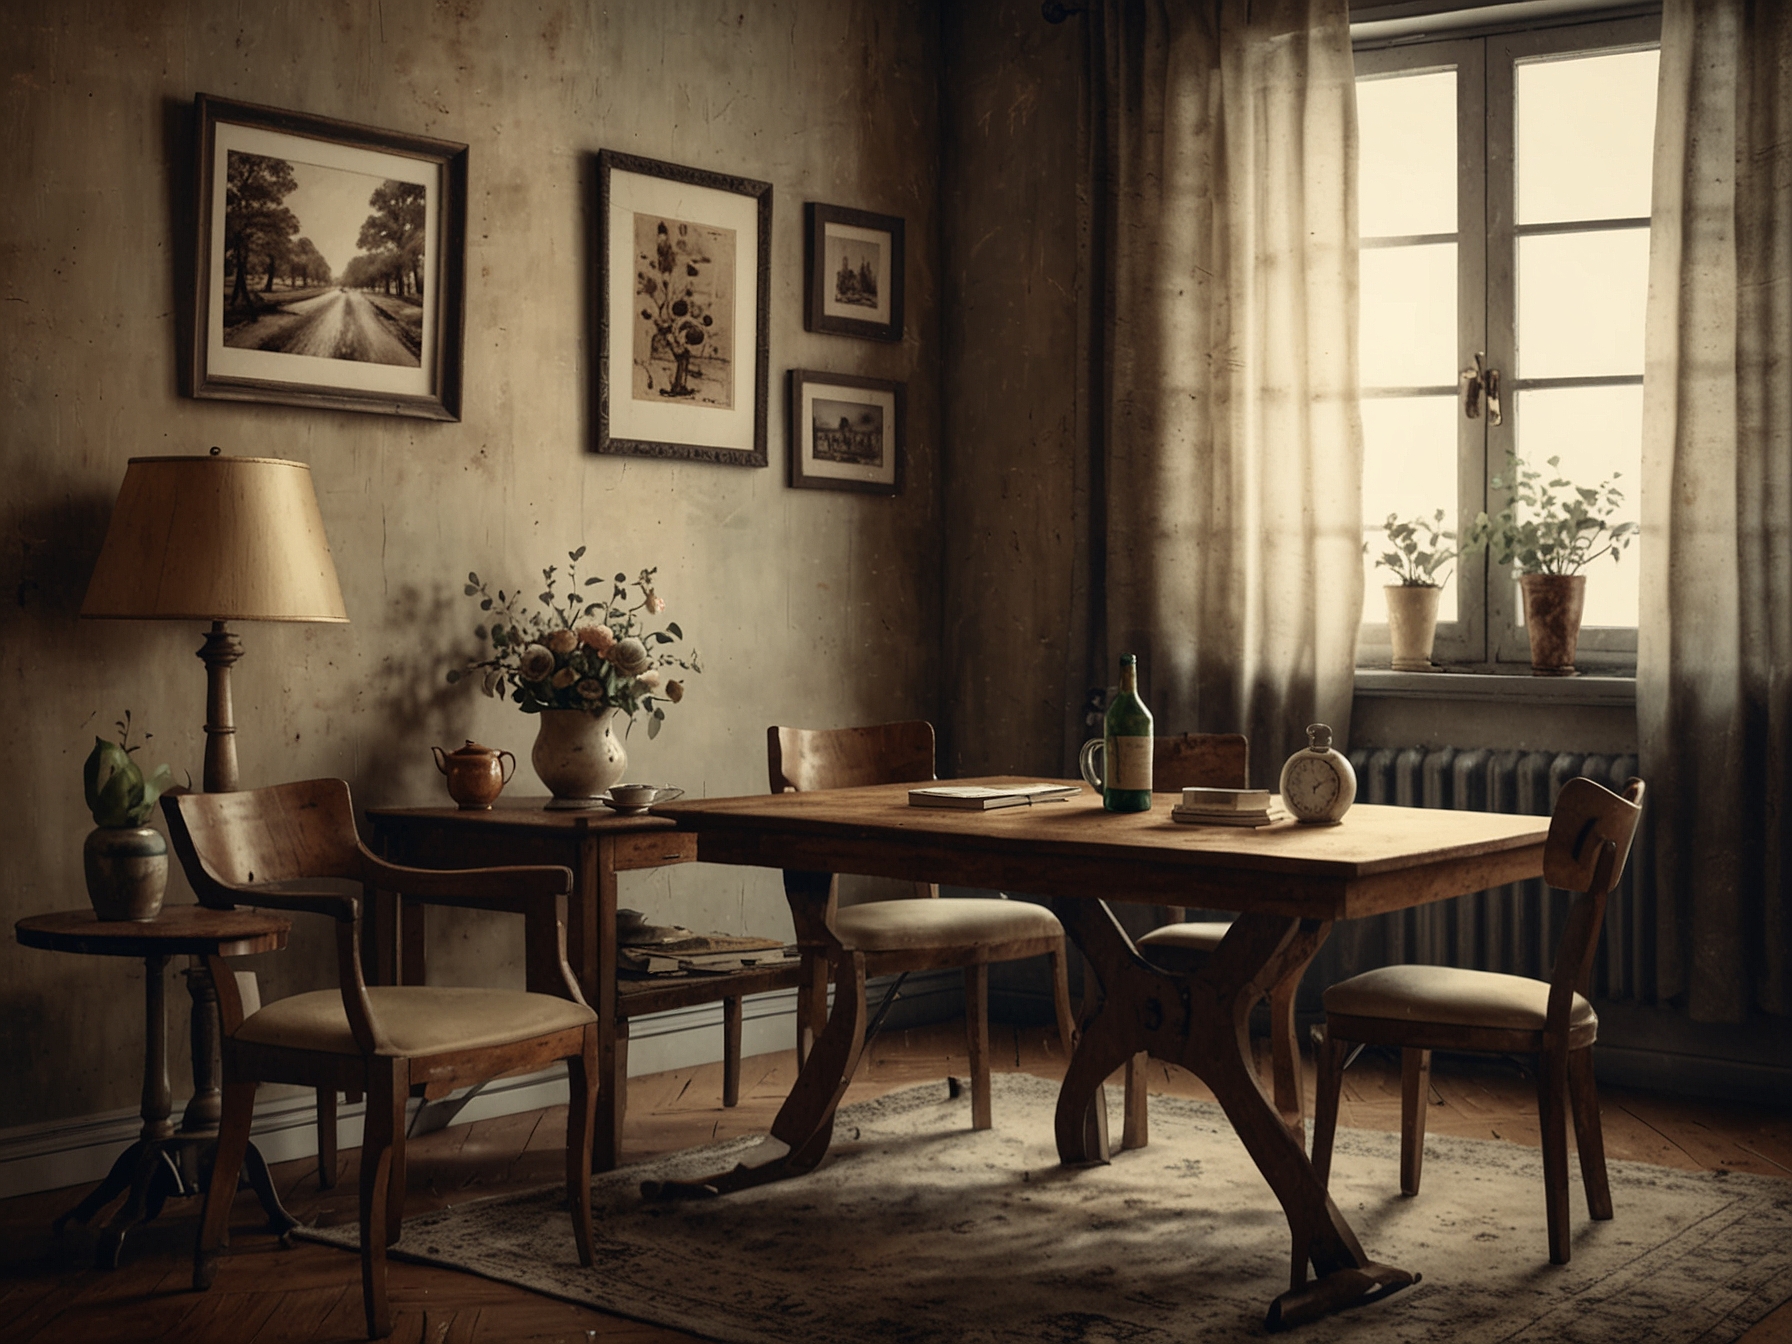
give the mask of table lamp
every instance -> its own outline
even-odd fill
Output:
[[[198,656],[206,665],[208,685],[203,787],[206,792],[234,791],[240,788],[229,668],[243,655],[242,641],[225,624],[230,621],[348,622],[307,464],[270,458],[225,456],[215,447],[208,456],[130,458],[107,534],[80,613],[83,618],[194,620],[212,623]]]

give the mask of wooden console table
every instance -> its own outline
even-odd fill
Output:
[[[197,1172],[209,1164],[203,1159],[192,1165],[186,1160],[218,1139],[215,1113],[207,1123],[203,1106],[190,1106],[180,1129],[174,1128],[166,1049],[165,970],[171,956],[236,956],[284,949],[290,925],[284,917],[257,910],[215,910],[197,906],[165,907],[154,921],[99,921],[90,909],[29,916],[15,924],[16,939],[23,946],[70,953],[139,958],[145,963],[145,1058],[139,1138],[117,1158],[104,1181],[52,1225],[58,1233],[71,1219],[84,1224],[125,1188],[130,1196],[103,1231],[97,1257],[102,1268],[116,1268],[129,1230],[156,1217],[167,1197],[200,1193]],[[195,1102],[218,1093],[215,1066],[217,999],[190,980],[194,995],[193,1066]],[[281,1206],[261,1154],[250,1143],[243,1169],[276,1232],[285,1232],[298,1224]]]
[[[374,846],[392,861],[418,867],[474,867],[513,864],[554,864],[571,869],[574,887],[568,905],[568,960],[586,998],[598,1015],[599,1099],[593,1159],[599,1171],[619,1166],[627,1090],[628,1023],[631,1018],[721,1000],[730,1068],[724,1078],[724,1104],[737,1100],[742,996],[798,986],[799,964],[756,967],[725,974],[688,974],[624,981],[618,975],[616,925],[619,873],[695,861],[697,837],[677,830],[672,822],[653,815],[623,816],[608,810],[548,811],[538,798],[501,798],[490,811],[461,810],[453,806],[368,809]],[[383,983],[423,983],[425,970],[422,910],[402,915],[388,899],[367,922],[371,941],[366,960]]]

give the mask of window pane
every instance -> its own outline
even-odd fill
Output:
[[[1361,384],[1365,387],[1412,387],[1453,385],[1456,376],[1457,312],[1456,244],[1366,249],[1359,254],[1360,295],[1359,350]]]
[[[1359,231],[1363,238],[1456,232],[1457,225],[1456,114],[1456,75],[1454,70],[1361,80],[1357,84],[1359,143]]]
[[[1617,521],[1638,521],[1642,395],[1641,386],[1531,390],[1518,395],[1515,408],[1518,449],[1524,460],[1543,469],[1549,458],[1559,457],[1558,473],[1578,486],[1593,487],[1614,476],[1625,498]],[[1639,542],[1634,539],[1616,563],[1607,555],[1588,566],[1583,626],[1636,626],[1638,607]]]
[[[1644,314],[1647,295],[1649,235],[1645,228],[1584,233],[1531,236],[1518,239],[1517,333],[1519,376],[1527,378],[1642,374]]]
[[[1647,217],[1651,211],[1651,179],[1658,53],[1652,50],[1526,63],[1517,66],[1517,220],[1519,224]]]
[[[1379,589],[1395,577],[1375,563],[1387,547],[1382,521],[1392,512],[1404,519],[1430,518],[1439,507],[1445,510],[1444,528],[1457,533],[1457,405],[1453,396],[1366,398],[1362,404],[1365,437],[1364,496],[1366,600],[1363,619],[1372,622],[1385,621],[1385,611],[1378,598]],[[1455,570],[1453,565],[1440,598],[1439,621],[1457,619]]]

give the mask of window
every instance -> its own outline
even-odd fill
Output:
[[[1617,472],[1627,521],[1637,519],[1643,361],[1658,22],[1645,19],[1359,51],[1361,364],[1367,593],[1362,644],[1364,662],[1385,665],[1387,638],[1380,589],[1390,576],[1374,566],[1387,514],[1428,516],[1441,507],[1453,532],[1504,502],[1490,482],[1505,471],[1510,451],[1537,465],[1557,456],[1563,476],[1591,487]],[[1436,661],[1472,665],[1529,664],[1521,601],[1509,569],[1490,565],[1483,554],[1458,565],[1441,596]],[[1614,670],[1634,665],[1639,544],[1633,544],[1616,565],[1607,557],[1590,566],[1579,662]],[[1477,353],[1498,376],[1500,418],[1466,415],[1459,374],[1475,368]]]

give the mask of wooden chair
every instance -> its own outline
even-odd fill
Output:
[[[1575,893],[1549,981],[1476,970],[1424,965],[1387,966],[1347,979],[1325,991],[1326,1025],[1320,1056],[1312,1162],[1322,1181],[1329,1175],[1346,1049],[1353,1043],[1400,1047],[1402,1054],[1401,1189],[1409,1197],[1419,1192],[1432,1049],[1536,1055],[1550,1261],[1562,1265],[1570,1260],[1566,1111],[1571,1107],[1589,1212],[1596,1221],[1613,1217],[1591,1056],[1598,1020],[1588,1000],[1576,989],[1587,980],[1608,895],[1623,869],[1640,815],[1644,783],[1632,778],[1620,797],[1586,777],[1565,783],[1556,802],[1545,849],[1544,878],[1549,885]]]
[[[293,995],[245,1015],[235,980],[218,957],[207,958],[220,997],[224,1113],[196,1251],[194,1285],[203,1291],[212,1282],[249,1136],[256,1085],[263,1081],[366,1095],[365,1134],[361,1151],[359,1216],[364,1305],[370,1338],[392,1330],[385,1275],[386,1248],[399,1238],[405,1186],[404,1109],[414,1084],[432,1098],[472,1083],[567,1062],[570,1086],[565,1177],[579,1262],[592,1264],[590,1183],[596,1110],[596,1015],[583,1000],[565,960],[565,903],[572,875],[559,866],[428,871],[388,865],[359,841],[348,786],[340,780],[321,779],[247,792],[169,795],[163,803],[171,837],[200,903],[222,909],[243,904],[326,915],[335,919],[338,987]],[[509,911],[526,919],[526,990],[366,985],[361,965],[359,928],[364,898],[375,889],[400,893],[409,900]]]
[[[839,907],[837,875],[828,890],[824,919],[808,903],[791,900],[802,957],[803,977],[799,992],[799,1054],[804,1055],[826,1021],[830,954],[836,946],[862,953],[865,976],[957,966],[963,967],[974,1130],[991,1127],[988,1021],[989,965],[1045,954],[1050,958],[1057,1023],[1067,1058],[1073,1043],[1064,930],[1050,910],[1027,902],[993,898],[939,899],[937,885],[916,883],[917,899],[882,900]],[[924,720],[874,726],[824,730],[772,726],[768,731],[769,780],[774,793],[934,780],[935,730]]]
[[[1191,734],[1156,738],[1153,748],[1153,787],[1156,792],[1177,792],[1189,787],[1248,788],[1248,740],[1244,734]],[[1145,933],[1137,942],[1140,952],[1150,961],[1173,971],[1192,972],[1200,967],[1232,927],[1229,921],[1176,922]],[[1294,984],[1278,988],[1270,997],[1272,1058],[1276,1072],[1275,1099],[1278,1110],[1298,1124],[1302,1109],[1294,1015]],[[1123,1143],[1124,1148],[1144,1147],[1148,1142],[1148,1056],[1141,1054],[1129,1059],[1126,1071]],[[1286,1080],[1293,1079],[1291,1094]]]

